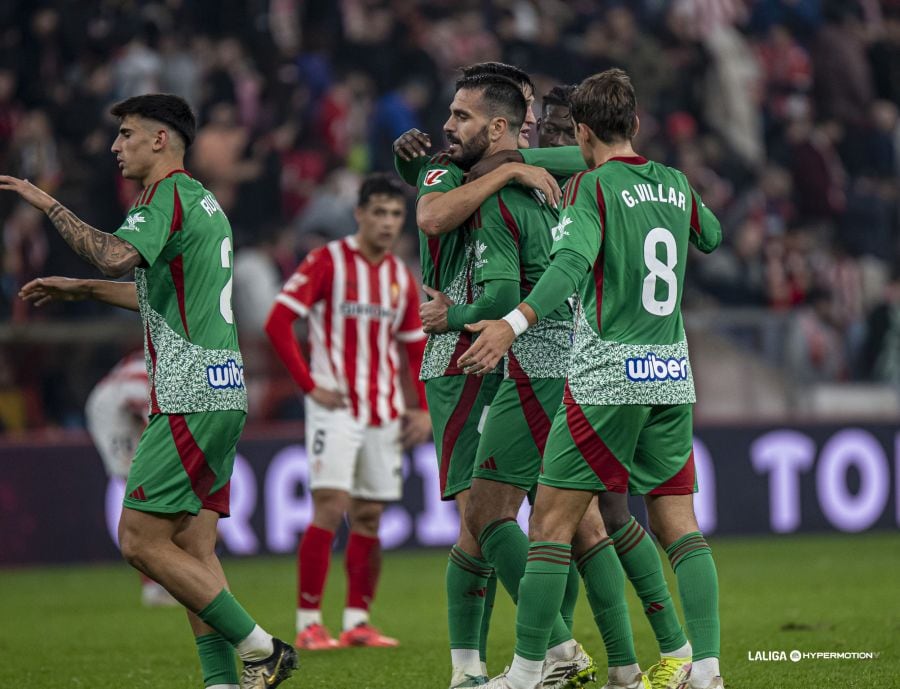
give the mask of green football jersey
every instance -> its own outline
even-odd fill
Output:
[[[509,185],[487,199],[473,216],[472,225],[473,230],[474,280],[479,287],[492,280],[513,280],[519,282],[521,300],[526,297],[549,265],[553,231],[559,222],[558,213],[547,204],[539,204],[527,190],[518,185]],[[565,378],[571,349],[572,317],[568,304],[563,304],[516,339],[505,361],[505,374],[515,378]]]
[[[141,316],[144,324],[145,352],[151,387],[151,413],[179,414],[207,411],[248,409],[243,374],[243,366],[231,304],[232,278],[232,232],[227,218],[213,195],[183,170],[177,170],[142,192],[115,235],[133,245],[143,257],[144,266],[135,269],[135,280]]]
[[[559,225],[555,229],[553,253],[567,248],[583,256],[593,267],[580,285],[575,318],[575,339],[567,383],[576,403],[592,405],[629,404],[652,405],[691,403],[696,400],[680,305],[689,242],[708,253],[721,242],[721,225],[679,171],[636,156],[615,158],[598,167],[575,175],[566,187]]]
[[[479,295],[478,290],[474,289],[471,282],[471,268],[473,260],[470,231],[467,227],[461,227],[437,237],[430,237],[419,230],[421,268],[423,283],[442,292],[458,304],[472,303]],[[471,334],[464,332],[452,331],[440,334],[430,334],[426,345],[420,377],[424,380],[447,375],[463,375],[457,360],[472,342]],[[433,192],[448,192],[463,184],[463,171],[451,161],[447,153],[434,155],[420,170],[417,185],[417,198]]]

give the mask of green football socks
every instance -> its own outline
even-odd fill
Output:
[[[253,619],[233,596],[230,592],[223,588],[221,592],[202,610],[197,615],[207,624],[214,629],[232,645],[236,646],[250,634],[256,625]]]
[[[195,640],[200,661],[204,687],[210,687],[216,685],[237,685],[239,681],[233,646],[217,632],[196,637]]]
[[[531,661],[541,660],[545,657],[554,620],[561,620],[559,613],[568,578],[571,558],[571,545],[567,543],[545,542],[532,542],[529,547],[524,575],[520,580],[516,621],[516,655]]]
[[[596,623],[601,633],[606,650],[610,667],[631,665],[637,663],[629,615],[625,598],[625,576],[610,538],[604,538],[584,553],[576,562],[585,584],[586,593]]]
[[[446,577],[449,640],[451,649],[480,649],[480,641],[488,581],[491,575],[490,565],[482,559],[468,554],[455,545],[450,552]]]
[[[652,627],[662,655],[664,655],[683,647],[687,642],[662,571],[662,565],[656,545],[633,516],[624,527],[610,535],[622,567],[640,599],[646,616]]]
[[[569,574],[560,613],[564,623],[571,634],[574,621],[574,611],[577,603],[580,587],[581,577],[573,561],[570,566]]]
[[[720,654],[720,626],[718,606],[718,581],[716,568],[709,546],[700,532],[692,532],[680,538],[670,545],[666,550],[673,569],[676,575],[687,631],[693,650],[693,661],[709,658],[718,658]]]
[[[484,607],[481,624],[479,647],[479,654],[481,662],[486,663],[487,659],[487,647],[491,617],[492,616],[496,594],[498,577],[496,573],[493,569],[487,581],[485,589]]]
[[[484,556],[494,567],[501,582],[516,603],[518,600],[519,588],[526,569],[526,563],[529,553],[529,545],[528,538],[513,518],[493,521],[484,528],[479,536],[479,540]],[[571,638],[571,630],[560,615],[553,622],[547,647],[552,647]]]

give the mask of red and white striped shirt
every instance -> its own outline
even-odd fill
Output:
[[[399,416],[405,408],[399,377],[398,342],[417,345],[407,348],[411,365],[418,367],[414,359],[420,360],[425,338],[420,320],[418,287],[410,271],[400,259],[390,253],[377,264],[370,263],[360,252],[355,237],[351,236],[330,243],[310,253],[287,282],[275,302],[309,320],[311,380],[304,381],[301,376],[294,376],[307,393],[315,386],[339,391],[346,394],[355,417],[364,423],[377,426]],[[277,351],[282,351],[276,336],[269,332]],[[424,396],[420,390],[420,401],[424,406]],[[417,367],[412,377],[417,379]]]

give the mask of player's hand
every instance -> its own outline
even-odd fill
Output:
[[[413,128],[404,133],[393,142],[393,152],[404,161],[408,162],[418,157],[427,155],[427,149],[431,147],[431,140],[429,135],[417,129]]]
[[[78,301],[90,298],[91,291],[85,280],[53,276],[51,277],[38,278],[27,283],[20,288],[18,296],[25,301],[32,302],[36,308],[55,301]]]
[[[548,171],[543,168],[522,163],[507,163],[511,166],[512,180],[527,188],[540,191],[548,203],[554,208],[558,208],[561,197],[561,191],[555,178]]]
[[[472,324],[466,324],[466,331],[479,334],[473,345],[460,357],[459,364],[466,374],[482,376],[491,372],[506,353],[515,339],[515,335],[511,326],[504,320],[485,320]]]
[[[0,190],[7,190],[16,192],[24,200],[39,210],[46,213],[51,207],[57,203],[56,199],[28,181],[10,176],[4,175],[0,175]]]
[[[521,153],[517,150],[506,150],[491,155],[484,158],[472,167],[466,175],[466,182],[472,181],[487,174],[503,164],[511,162],[522,163],[523,159]]]
[[[403,447],[406,449],[425,442],[430,437],[432,430],[430,415],[427,411],[419,409],[410,409],[405,411],[401,419],[400,436],[400,441]]]
[[[422,304],[419,310],[424,333],[442,333],[447,332],[449,328],[447,318],[447,314],[449,309],[454,303],[451,299],[441,292],[427,286],[422,287],[431,300]]]
[[[343,394],[335,390],[331,390],[317,386],[307,395],[321,406],[327,409],[332,410],[344,408],[347,406],[346,401]]]

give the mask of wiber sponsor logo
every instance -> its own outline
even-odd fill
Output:
[[[688,361],[686,357],[663,359],[651,352],[647,352],[646,356],[626,359],[626,375],[629,380],[636,382],[665,381],[678,381],[688,379]]]
[[[210,387],[217,389],[235,388],[240,389],[244,387],[243,366],[238,365],[234,359],[230,359],[221,365],[213,365],[207,367],[207,376]]]

